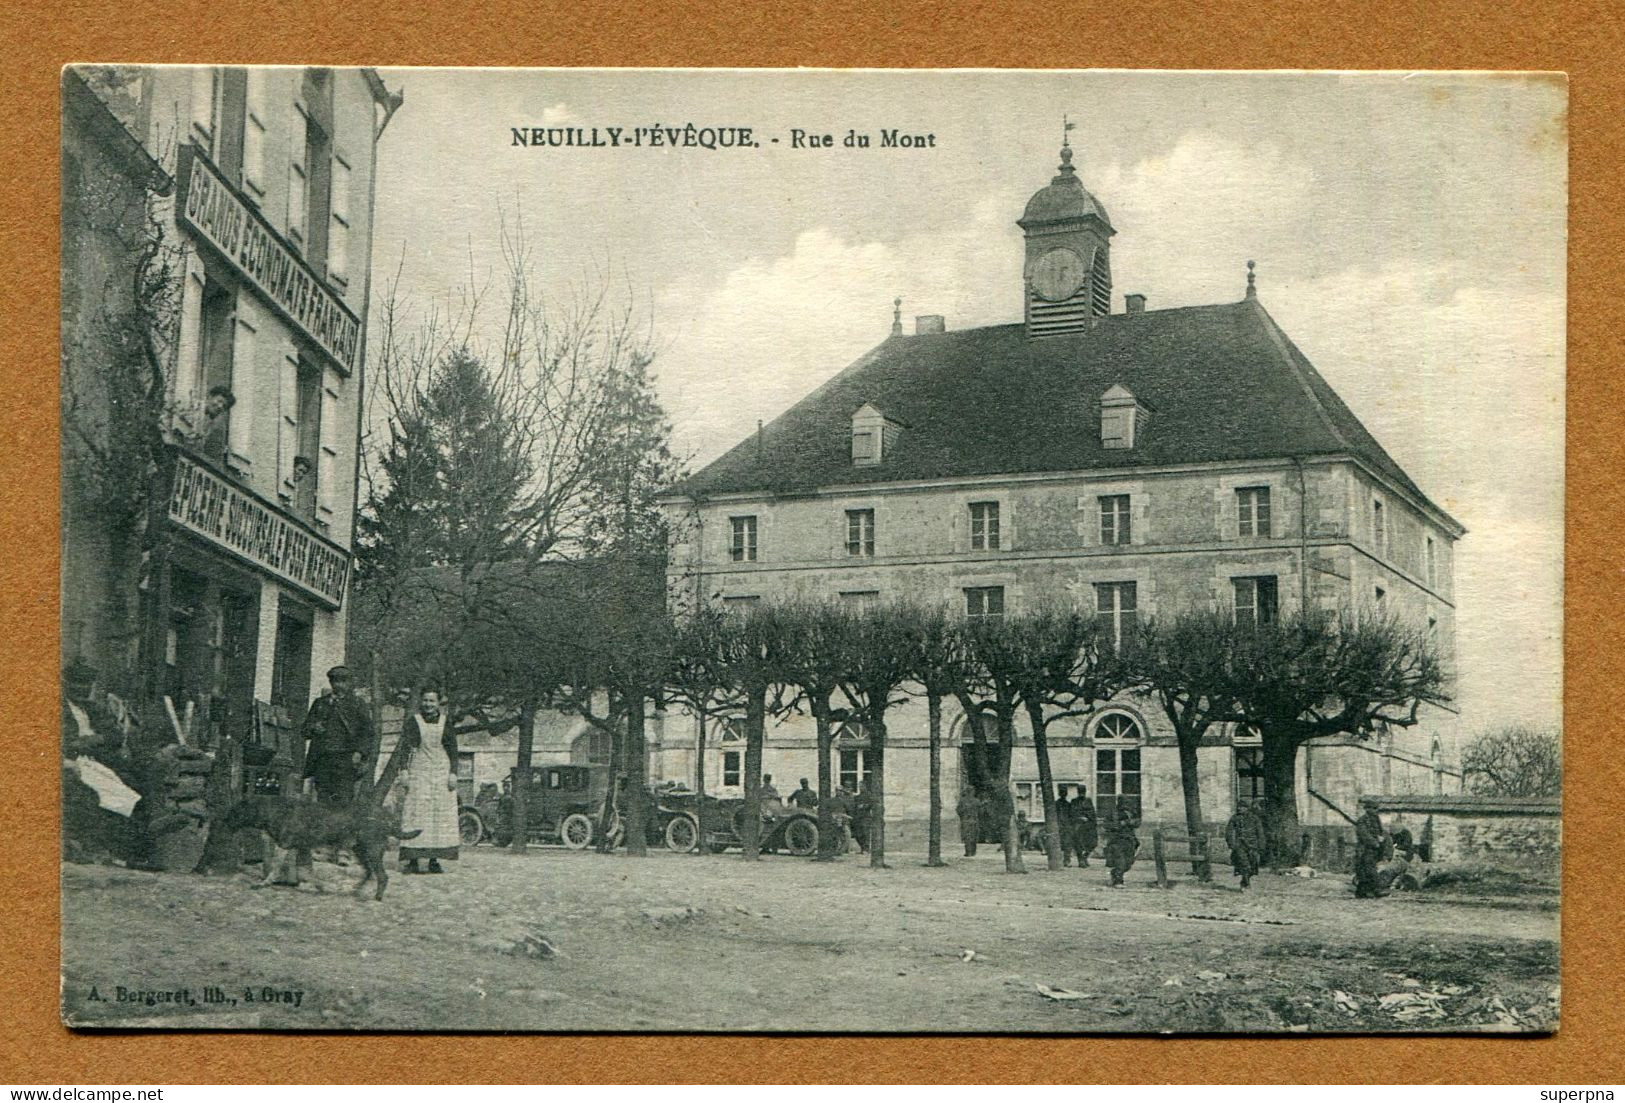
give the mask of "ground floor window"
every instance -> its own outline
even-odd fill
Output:
[[[271,702],[288,709],[291,715],[302,717],[310,702],[312,643],[312,622],[309,612],[285,601],[279,613],[274,655]]]
[[[724,751],[722,755],[721,770],[721,783],[723,787],[742,787],[742,751]]]
[[[474,802],[475,757],[472,752],[459,752],[456,764],[457,790],[461,802],[470,804]]]
[[[1233,750],[1234,760],[1235,792],[1238,808],[1241,802],[1262,800],[1265,796],[1263,753],[1262,746],[1235,746]]]
[[[1095,791],[1098,816],[1102,822],[1110,822],[1116,815],[1119,807],[1127,807],[1137,819],[1141,815],[1142,769],[1140,744],[1145,736],[1140,725],[1132,716],[1121,713],[1107,713],[1095,726]]]
[[[866,748],[858,747],[836,747],[835,771],[838,784],[850,793],[858,793],[869,784],[871,773]]]

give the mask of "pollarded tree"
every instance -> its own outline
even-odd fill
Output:
[[[1166,624],[1146,623],[1128,660],[1129,676],[1137,687],[1155,696],[1176,735],[1187,830],[1193,837],[1206,831],[1198,769],[1198,749],[1204,736],[1217,724],[1238,719],[1231,697],[1232,669],[1231,658],[1238,626],[1231,615],[1224,613],[1193,611],[1179,614]],[[1203,859],[1196,864],[1196,875],[1203,881],[1211,879],[1210,863]]]
[[[892,705],[900,703],[899,692],[913,672],[909,609],[888,605],[871,609],[852,621],[852,630],[846,634],[842,663],[841,692],[850,704],[852,716],[860,721],[868,738],[871,798],[868,831],[871,868],[885,868],[885,759],[887,740],[887,714]]]
[[[984,724],[990,721],[996,726],[997,746],[993,767],[991,791],[983,795],[993,802],[996,817],[1003,826],[1006,872],[1025,873],[1010,777],[1015,741],[1015,718],[1021,706],[1020,684],[1025,662],[1022,644],[1009,621],[1002,617],[967,618],[960,632],[965,648],[965,681],[955,692],[973,733],[985,734]]]
[[[760,858],[761,826],[761,783],[766,724],[769,718],[785,715],[794,708],[794,692],[785,675],[787,653],[794,647],[792,621],[776,605],[755,603],[743,610],[725,615],[717,671],[726,690],[742,699],[745,731],[743,828],[741,852],[743,860],[752,861]]]
[[[687,708],[696,718],[695,778],[694,784],[698,805],[703,805],[706,792],[705,761],[709,721],[713,718],[739,717],[743,708],[743,698],[727,683],[722,667],[726,614],[710,605],[702,605],[685,614],[675,625],[669,665],[664,681],[664,701]]]
[[[1010,672],[1018,701],[1025,711],[1032,731],[1045,817],[1045,843],[1049,869],[1058,871],[1062,866],[1062,844],[1047,737],[1048,725],[1059,719],[1086,715],[1125,685],[1126,671],[1121,656],[1102,632],[1095,618],[1074,609],[1044,608],[1020,616],[1007,625],[1012,662]]]
[[[830,603],[794,601],[776,607],[784,626],[781,676],[800,690],[795,701],[804,705],[814,719],[817,737],[819,802],[818,808],[819,860],[832,861],[836,854],[836,827],[833,817],[833,779],[831,762],[834,726],[848,714],[835,704],[835,694],[843,686],[849,654],[858,625],[852,611]]]
[[[911,608],[907,610],[904,626],[909,656],[910,680],[919,686],[927,701],[929,733],[929,815],[927,866],[945,866],[941,852],[941,827],[942,815],[941,770],[942,706],[944,698],[954,697],[967,686],[967,660],[960,622],[944,606]]]
[[[1240,627],[1233,636],[1227,692],[1240,721],[1261,732],[1270,862],[1278,866],[1296,861],[1299,850],[1299,825],[1295,795],[1295,768],[1299,748],[1309,740],[1334,734],[1368,738],[1385,726],[1408,727],[1417,723],[1422,705],[1447,703],[1446,674],[1428,632],[1405,625],[1393,616],[1334,614],[1313,610],[1261,625]]]

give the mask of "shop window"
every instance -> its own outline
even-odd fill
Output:
[[[271,702],[286,709],[292,716],[302,716],[310,701],[310,676],[312,631],[311,622],[303,612],[285,608],[279,612],[273,664]]]

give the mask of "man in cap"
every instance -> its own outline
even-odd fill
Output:
[[[1251,877],[1257,874],[1262,860],[1266,841],[1264,824],[1252,801],[1244,800],[1239,802],[1236,810],[1226,825],[1225,838],[1230,852],[1233,871],[1240,879],[1240,885],[1243,890],[1249,887]]]
[[[304,776],[313,779],[319,801],[347,805],[353,798],[356,781],[373,749],[372,725],[368,707],[354,692],[352,674],[346,666],[338,665],[327,671],[331,689],[312,703],[304,723],[304,737],[306,744]]]
[[[1355,824],[1356,844],[1354,863],[1354,895],[1359,898],[1373,898],[1388,895],[1379,883],[1379,867],[1386,837],[1374,797],[1362,797],[1360,801],[1361,815]]]

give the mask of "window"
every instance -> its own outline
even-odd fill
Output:
[[[860,612],[871,610],[878,606],[880,595],[878,590],[867,590],[863,591],[840,591],[840,597],[843,605]]]
[[[1383,502],[1379,500],[1374,500],[1372,504],[1372,527],[1371,534],[1373,547],[1378,555],[1386,554],[1387,547],[1387,536]]]
[[[309,612],[287,601],[279,612],[273,657],[271,702],[300,714],[310,703],[312,624]]]
[[[225,462],[231,418],[230,405],[210,416],[208,393],[218,387],[232,390],[235,330],[235,297],[226,287],[211,280],[206,283],[203,294],[201,312],[200,369],[204,407],[199,424],[193,426],[202,454],[218,462]]]
[[[1110,822],[1121,805],[1127,805],[1137,818],[1141,813],[1141,751],[1138,745],[1143,739],[1143,733],[1138,723],[1130,716],[1120,713],[1109,713],[1101,718],[1095,729],[1095,788],[1098,816],[1105,822]]]
[[[873,509],[846,510],[846,548],[848,557],[873,557],[875,553],[875,518]]]
[[[309,116],[302,110],[298,110],[295,122],[296,135],[293,139],[293,151],[289,163],[287,229],[287,235],[297,249],[303,249],[308,231],[307,214],[309,191],[307,160],[309,139],[308,132],[312,125]],[[306,135],[298,135],[297,131],[302,128],[306,131]]]
[[[969,505],[971,524],[971,550],[998,550],[1000,546],[1000,507],[998,502],[976,502]]]
[[[753,562],[757,560],[757,535],[758,529],[756,515],[730,517],[731,532],[730,555],[732,562]]]
[[[474,797],[475,763],[475,755],[471,752],[459,752],[455,767],[457,790],[460,800],[465,803],[471,803]]]
[[[1100,516],[1100,542],[1104,545],[1129,545],[1131,540],[1130,495],[1108,495],[1098,497]]]
[[[876,447],[876,433],[868,429],[854,429],[852,435],[852,458],[854,463],[860,465],[874,464],[878,459]]]
[[[331,177],[329,189],[329,205],[331,221],[327,246],[327,271],[330,279],[344,282],[348,280],[349,238],[350,225],[349,198],[351,171],[350,166],[341,158],[334,156],[331,162]]]
[[[1386,590],[1379,585],[1374,588],[1374,602],[1377,610],[1380,612],[1385,609]]]
[[[1004,589],[1001,585],[988,587],[971,587],[964,590],[966,602],[966,617],[970,620],[995,620],[1002,619],[1004,612]]]
[[[293,152],[294,161],[302,161],[302,182],[305,188],[304,215],[302,230],[305,257],[318,272],[326,272],[330,248],[330,235],[333,162],[332,126],[333,122],[333,85],[326,69],[306,69],[301,87],[304,129],[302,146],[296,142]]]
[[[265,90],[266,71],[261,68],[250,68],[245,71],[245,97],[242,145],[242,181],[246,197],[256,202],[264,198],[266,187],[264,155],[268,114]]]
[[[1429,588],[1437,588],[1437,563],[1436,546],[1432,536],[1426,536],[1425,541],[1425,563],[1426,581]]]
[[[1252,626],[1275,623],[1278,615],[1278,585],[1276,576],[1232,578],[1234,594],[1234,611],[1237,624]]]
[[[308,520],[314,517],[319,476],[318,464],[321,430],[321,366],[301,359],[297,372],[297,446],[289,474],[293,503],[297,512]]]
[[[1236,492],[1238,509],[1239,535],[1243,537],[1269,537],[1271,533],[1271,513],[1270,488],[1266,486],[1238,488]]]
[[[871,774],[865,748],[845,746],[835,748],[836,757],[835,772],[838,784],[850,793],[857,793],[867,786],[870,780]]]
[[[1132,644],[1137,628],[1137,584],[1132,582],[1095,583],[1097,619],[1104,637],[1116,651]]]
[[[194,136],[205,151],[212,156],[215,152],[216,107],[219,85],[219,71],[212,67],[196,67],[192,72],[191,108]]]
[[[1233,751],[1235,796],[1238,807],[1241,801],[1260,801],[1265,797],[1263,751],[1261,746],[1234,746]]]
[[[721,784],[725,787],[740,787],[742,783],[742,751],[723,751],[721,758]]]
[[[217,166],[227,179],[235,183],[240,183],[243,165],[246,114],[247,70],[240,67],[230,67],[219,71],[215,137],[213,157]]]

